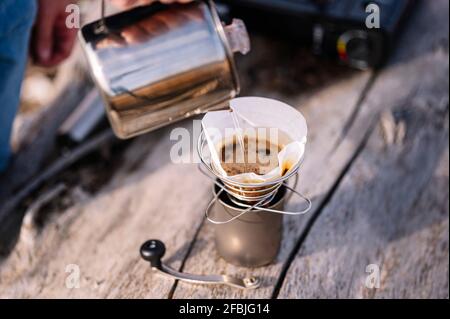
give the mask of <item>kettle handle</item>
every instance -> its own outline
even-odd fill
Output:
[[[107,34],[109,33],[109,29],[108,29],[105,18],[106,14],[106,5],[105,1],[107,0],[102,0],[100,1],[101,3],[101,18],[100,16],[99,22],[95,30],[95,33],[98,34]]]

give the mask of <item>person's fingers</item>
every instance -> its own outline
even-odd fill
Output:
[[[193,1],[191,0],[161,0],[159,1],[166,4],[175,3],[187,3]],[[144,1],[146,0],[142,0]]]
[[[58,64],[70,56],[76,40],[77,29],[70,29],[65,26],[65,16],[60,18],[55,27],[56,29],[54,36],[54,44],[55,42],[52,58],[50,62],[54,64]]]
[[[60,63],[68,57],[69,57],[75,44],[77,31],[76,29],[67,28],[65,24],[66,14],[61,13],[57,18],[53,26],[52,33],[52,45],[48,59],[38,61],[40,65],[48,67],[54,66]]]
[[[193,21],[202,22],[203,20],[203,15],[202,11],[198,7],[192,6],[185,6],[187,7],[182,9],[184,10],[180,10],[180,14],[181,14],[187,17],[189,21]]]
[[[129,27],[122,31],[121,35],[125,40],[126,43],[130,44],[134,44],[143,42],[149,38],[149,36],[148,32],[138,25],[131,25],[133,26]]]
[[[202,21],[201,10],[192,10],[191,6],[178,6],[169,11],[162,11],[155,14],[148,19],[141,22],[143,26],[147,32],[154,34],[168,30],[172,30],[189,21],[194,20]],[[166,0],[168,1],[179,2],[181,0]],[[191,0],[186,1],[191,3]]]
[[[142,6],[151,4],[158,1],[156,0],[137,0],[137,5],[144,5]]]
[[[169,12],[167,11],[163,11],[156,14],[151,18],[158,21],[160,21],[160,23],[167,26],[169,30],[171,30],[175,29],[184,23],[188,20],[186,16],[179,14],[182,10],[178,9]]]
[[[150,18],[140,21],[138,25],[149,35],[156,35],[169,29],[168,28],[164,23],[163,23],[157,19],[154,19],[155,16],[151,16]]]
[[[111,0],[114,5],[120,8],[128,8],[134,6],[138,4],[139,0]]]
[[[123,38],[115,37],[108,37],[102,40],[96,44],[96,48],[99,49],[115,48],[119,48],[125,46],[126,44],[125,40]]]
[[[187,8],[175,8],[182,14],[174,15],[173,12],[169,13],[164,11],[157,13],[150,18],[142,20],[136,25],[130,26],[121,32],[121,36],[126,44],[132,44],[141,43],[147,40],[149,37],[154,36],[171,29],[176,28],[192,18],[197,19],[197,13],[192,12],[182,13]],[[158,1],[156,0],[112,0],[114,4],[122,6],[128,6],[149,4]],[[159,2],[168,3],[187,3],[193,0],[159,0]],[[110,41],[104,40],[96,45],[99,48],[105,48],[112,45]]]
[[[158,1],[165,4],[178,3],[188,3],[194,1],[192,0],[111,0],[115,6],[122,8],[128,8],[140,5],[148,5]]]
[[[33,44],[34,46],[34,52],[35,58],[39,64],[43,64],[47,63],[51,57],[52,53],[53,45],[53,27],[56,19],[52,16],[48,17],[44,13],[40,13],[37,18],[35,26],[35,39]]]

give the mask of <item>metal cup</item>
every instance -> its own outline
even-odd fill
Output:
[[[230,100],[239,93],[240,87],[232,52],[248,53],[250,47],[248,35],[242,21],[236,20],[229,26],[223,27],[212,1],[196,1],[189,4],[179,5],[164,5],[157,3],[149,6],[141,7],[88,24],[81,29],[80,37],[94,81],[97,85],[104,99],[108,116],[116,135],[122,138],[129,138],[158,128],[188,117],[211,110],[225,108]]]
[[[233,220],[223,224],[215,224],[215,239],[216,247],[220,255],[228,262],[237,266],[250,267],[260,267],[271,263],[277,256],[281,242],[282,236],[282,228],[283,214],[275,213],[254,209],[245,214],[241,215],[245,209],[234,204],[230,199],[228,193],[223,191],[219,196],[212,210],[212,214],[216,220]],[[287,192],[285,186],[282,186],[277,193],[267,208],[282,211],[284,207]],[[215,184],[214,192],[215,197],[220,191],[220,187]],[[239,215],[237,219],[232,219]]]

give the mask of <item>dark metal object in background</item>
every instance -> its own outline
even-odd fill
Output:
[[[288,36],[289,40],[300,44],[309,45],[316,54],[337,60],[346,65],[361,69],[381,66],[386,60],[393,46],[402,21],[407,16],[410,8],[417,0],[375,0],[371,1],[363,0],[217,0],[218,3],[229,5],[231,9],[231,15],[241,18],[245,21],[249,29],[261,31],[265,33],[273,33],[277,36]],[[368,15],[365,8],[370,4],[377,4],[380,9],[380,29],[367,29],[366,24],[366,19]]]

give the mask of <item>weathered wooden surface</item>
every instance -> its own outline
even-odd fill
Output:
[[[65,209],[51,206],[26,216],[19,241],[12,253],[0,266],[0,297],[66,297],[221,298],[383,297],[448,297],[448,1],[426,1],[421,4],[401,41],[398,52],[389,66],[378,74],[367,72],[350,72],[337,68],[318,69],[316,78],[310,74],[298,82],[295,65],[302,65],[292,47],[257,38],[253,54],[242,62],[244,95],[263,95],[281,99],[299,108],[307,119],[310,133],[306,159],[301,174],[300,190],[314,199],[314,210],[306,216],[285,218],[282,249],[275,263],[267,267],[255,269],[238,268],[224,262],[214,249],[212,226],[203,219],[203,211],[210,198],[211,183],[197,171],[194,164],[184,165],[170,163],[169,154],[173,142],[168,139],[173,126],[137,139],[122,153],[113,154],[115,165],[106,163],[104,170],[111,170],[111,179],[100,191],[91,193],[79,187],[69,189],[66,195],[76,203]],[[176,268],[195,273],[223,273],[262,276],[263,288],[247,292],[229,288],[185,284],[154,275],[138,255],[139,245],[148,238],[161,238],[167,245],[166,262]],[[382,276],[379,290],[364,288],[367,264],[379,264]],[[80,289],[66,288],[66,266],[72,264],[79,265],[81,278]],[[74,174],[103,174],[102,165],[88,168],[74,167]],[[191,120],[175,126],[191,127]],[[322,85],[317,85],[317,80],[329,79]],[[293,200],[289,208],[296,208]]]
[[[371,102],[362,107],[386,108],[368,142],[314,224],[290,267],[278,297],[291,298],[307,298],[322,297],[329,298],[380,297],[415,298],[448,297],[448,213],[448,96],[448,55],[439,50],[420,61],[414,61],[414,69],[402,68],[402,78],[412,78],[418,68],[424,69],[420,81],[402,81],[400,95],[405,95],[405,100],[400,104],[386,105],[386,99],[380,97],[390,90],[393,83],[381,77],[367,98]],[[382,280],[380,290],[365,288],[366,268],[370,263],[380,266]],[[391,78],[394,74],[385,74]]]
[[[441,13],[442,8],[438,2],[428,3],[418,18],[413,20],[415,28],[408,31],[402,39],[404,45],[397,53],[390,67],[379,75],[361,108],[360,115],[370,114],[377,110],[383,111],[375,130],[371,135],[367,146],[363,149],[331,199],[307,234],[289,269],[277,297],[282,298],[315,298],[319,297],[362,298],[409,298],[448,297],[448,211],[448,32],[448,19],[437,19]],[[367,277],[366,268],[369,263],[379,265],[382,277],[380,289],[367,289],[364,284]],[[424,23],[435,18],[437,30]],[[417,42],[417,33],[427,36],[424,42]]]
[[[19,212],[15,210],[22,204],[25,196],[21,196],[28,193],[27,188],[33,188],[34,177],[39,174],[51,155],[56,150],[56,141],[55,136],[58,129],[62,122],[75,107],[79,101],[81,96],[85,93],[86,84],[80,79],[76,79],[65,89],[52,105],[42,112],[33,120],[34,124],[30,124],[24,129],[26,133],[22,142],[21,151],[14,157],[8,170],[0,175],[0,254],[10,250],[16,239],[19,232],[23,216],[23,209]]]

